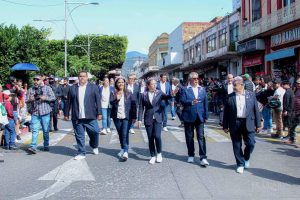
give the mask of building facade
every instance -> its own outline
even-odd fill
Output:
[[[240,58],[236,51],[236,46],[238,41],[238,37],[240,14],[239,10],[237,10],[231,14],[226,16],[220,20],[216,22],[210,27],[197,35],[188,41],[184,43],[183,48],[184,52],[183,59],[183,65],[181,68],[187,75],[189,71],[196,71],[204,77],[224,78],[229,72],[235,75],[239,75],[241,73],[240,66]]]
[[[299,49],[300,43],[300,0],[241,0],[240,30],[238,51],[242,56],[242,71],[252,74],[253,76],[261,74],[267,74],[277,78],[286,76],[288,74],[295,74],[300,71],[300,53]]]

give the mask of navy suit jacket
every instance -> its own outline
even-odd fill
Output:
[[[208,119],[208,104],[206,92],[204,88],[199,86],[198,91],[198,98],[195,97],[193,90],[191,87],[186,87],[181,90],[180,101],[183,107],[182,113],[181,117],[184,122],[195,122],[198,116],[201,122],[203,122]],[[197,104],[193,105],[192,106],[192,101],[196,99],[200,100]]]
[[[162,123],[163,121],[163,110],[162,101],[165,100],[172,98],[172,97],[173,96],[164,94],[161,90],[156,90],[155,93],[153,100],[152,99],[152,104],[150,103],[148,91],[145,92],[141,94],[140,102],[139,107],[138,121],[142,121],[142,118],[144,112],[144,124],[147,125],[152,125],[154,120],[155,119],[158,123]]]
[[[165,87],[166,91],[166,95],[171,95],[172,89],[170,83],[167,81],[166,80]],[[162,106],[165,106],[169,104],[169,101],[163,100],[162,102]],[[158,80],[157,85],[157,90],[161,90],[160,80],[159,82]]]
[[[132,93],[127,91],[125,94],[124,100],[125,110],[125,115],[126,119],[131,120],[136,120],[137,118],[137,109],[135,99],[132,94]],[[117,117],[119,100],[116,99],[115,92],[111,92],[110,97],[110,103],[112,107],[111,110],[111,118],[116,119]]]
[[[85,119],[97,119],[97,115],[101,115],[101,101],[98,86],[92,83],[88,83],[86,87],[86,90],[84,100],[85,115]],[[79,88],[78,84],[75,84],[70,87],[68,95],[67,112],[67,118],[69,115],[70,109],[72,109],[72,120],[78,120],[79,118],[79,99],[78,88]]]
[[[249,133],[250,132],[255,132],[257,128],[261,127],[261,119],[255,94],[251,92],[245,90],[246,106],[246,127]],[[228,100],[225,106],[224,110],[223,125],[223,129],[229,129],[230,133],[232,133],[232,134],[236,132],[237,118],[236,94],[235,92],[234,92],[229,95]]]

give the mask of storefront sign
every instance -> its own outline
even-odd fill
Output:
[[[253,66],[262,65],[263,63],[263,55],[261,54],[253,54],[249,55],[243,55],[242,61],[243,67],[249,67]]]
[[[245,53],[254,51],[259,50],[263,50],[265,49],[265,45],[263,40],[259,39],[256,39],[249,41],[241,44],[237,46],[237,52],[240,53]]]
[[[300,40],[300,27],[296,27],[298,28],[291,29],[287,31],[283,32],[282,33],[271,36],[271,47],[273,47],[288,43],[295,41]]]

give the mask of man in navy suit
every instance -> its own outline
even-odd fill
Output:
[[[97,120],[101,120],[102,117],[101,112],[101,100],[98,87],[94,84],[88,82],[88,75],[86,71],[81,71],[79,74],[79,83],[72,86],[70,88],[68,96],[67,110],[65,120],[69,120],[69,113],[72,108],[72,122],[74,130],[79,153],[74,159],[76,160],[80,160],[85,158],[86,151],[85,146],[85,130],[90,138],[90,145],[93,149],[93,153],[96,155],[100,152],[98,151],[99,139],[99,131],[100,131]]]
[[[233,82],[234,92],[229,95],[224,111],[223,126],[224,132],[226,133],[230,132],[233,148],[234,153],[237,164],[237,173],[243,174],[244,169],[250,168],[250,156],[254,149],[255,143],[255,133],[260,131],[261,124],[261,120],[257,102],[255,94],[252,92],[244,90],[244,83],[243,78],[238,76],[239,77],[235,77]],[[244,153],[242,147],[242,138],[243,138],[245,146]]]
[[[138,107],[139,97],[140,90],[139,85],[135,82],[136,80],[136,75],[134,73],[130,73],[129,75],[128,73],[128,78],[127,91],[131,92],[133,96],[134,100],[135,101],[137,105],[136,107]],[[129,131],[131,134],[135,134],[135,132],[133,128],[134,128],[134,124],[133,123],[130,127]]]
[[[196,129],[198,143],[199,145],[200,165],[205,167],[209,165],[206,154],[206,143],[204,135],[204,124],[208,118],[208,104],[206,92],[204,88],[199,85],[199,75],[195,72],[189,73],[189,82],[188,86],[181,91],[182,93],[180,97],[180,101],[183,107],[181,117],[184,123],[186,143],[188,151],[188,162],[190,163],[194,162],[195,151],[194,144],[194,129]]]
[[[162,91],[165,95],[171,95],[171,86],[169,82],[167,80],[167,75],[165,74],[161,74],[160,76],[160,80],[157,84],[157,89]],[[163,129],[164,131],[168,131],[167,127],[168,109],[169,104],[169,100],[163,100],[162,102],[162,106],[164,111],[163,116]]]

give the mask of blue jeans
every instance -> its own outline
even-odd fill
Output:
[[[78,120],[72,120],[73,128],[74,128],[75,136],[78,148],[79,155],[80,154],[84,155],[86,154],[85,141],[85,131],[86,131],[90,139],[89,144],[93,149],[96,148],[98,148],[99,144],[99,132],[100,132],[97,120],[91,119],[80,119]]]
[[[263,129],[272,129],[272,117],[271,108],[265,107],[264,107],[262,111],[262,113],[264,121],[264,125]]]
[[[110,128],[111,124],[111,120],[110,116],[111,110],[110,108],[102,108],[102,128],[105,129]]]
[[[121,147],[124,151],[124,152],[128,152],[129,144],[129,130],[131,126],[131,123],[127,120],[129,119],[114,119],[114,123],[118,133]]]
[[[14,119],[8,119],[9,123],[5,126],[4,132],[5,138],[5,145],[9,147],[11,146],[15,146],[16,133],[15,128],[15,123]]]
[[[166,127],[167,126],[168,114],[168,106],[169,108],[168,104],[163,104],[162,108],[163,106],[163,127]]]
[[[41,124],[42,126],[44,143],[44,147],[48,147],[49,145],[49,134],[50,116],[50,112],[49,114],[43,115],[32,115],[31,121],[32,139],[31,147],[35,149],[37,148],[37,141],[40,129]]]
[[[172,117],[176,117],[176,107],[177,106],[173,105],[171,107],[171,113]],[[175,102],[174,101],[174,103],[175,103]]]

